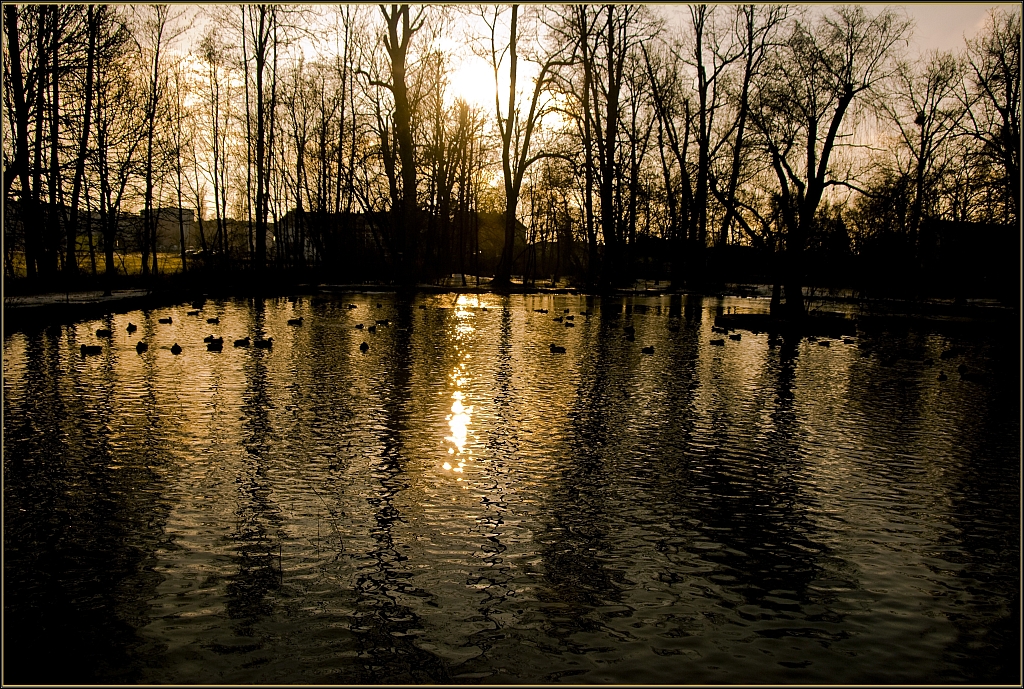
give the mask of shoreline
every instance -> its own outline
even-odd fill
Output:
[[[572,287],[546,287],[515,285],[505,289],[493,289],[489,284],[456,286],[422,284],[410,289],[380,284],[270,284],[259,290],[245,285],[221,285],[216,287],[148,290],[139,288],[111,290],[111,296],[104,296],[101,290],[9,296],[5,295],[3,311],[4,336],[15,331],[88,320],[115,313],[166,307],[190,302],[197,299],[252,297],[273,298],[298,295],[383,294],[500,294],[575,295],[601,299],[635,299],[691,296],[749,299],[756,303],[766,302],[770,297],[760,293],[767,286],[755,284],[727,284],[715,292],[677,291],[660,286],[641,289],[619,289],[606,294],[592,293]],[[862,297],[842,293],[821,294],[808,287],[807,303],[839,307],[860,323],[876,327],[894,322],[952,324],[1019,321],[1019,304],[1007,304],[995,299],[969,299],[961,302],[938,298],[914,299],[891,297]],[[813,308],[808,314],[814,319],[815,314],[838,313]]]

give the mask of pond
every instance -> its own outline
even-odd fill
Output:
[[[913,327],[860,333],[846,341],[780,340],[742,331],[739,341],[711,332],[716,312],[766,310],[764,299],[668,297],[601,299],[572,295],[348,294],[207,301],[197,317],[188,304],[6,335],[3,348],[5,681],[52,683],[854,683],[1017,682],[1019,669],[1020,405],[1019,340],[989,332],[945,335]],[[270,348],[231,346],[245,336],[274,339]],[[223,336],[223,351],[207,351],[206,335]],[[101,346],[99,355],[82,355],[81,345]]]

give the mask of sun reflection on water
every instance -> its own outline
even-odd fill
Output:
[[[465,405],[466,395],[464,389],[470,382],[466,362],[471,358],[465,343],[474,328],[471,321],[474,315],[471,309],[480,305],[477,297],[462,295],[457,299],[455,312],[456,322],[454,338],[455,342],[455,350],[459,360],[449,376],[450,382],[453,387],[451,413],[446,417],[451,433],[443,439],[449,444],[447,451],[451,457],[441,465],[444,470],[459,474],[463,473],[466,464],[473,451],[466,446],[473,407]]]

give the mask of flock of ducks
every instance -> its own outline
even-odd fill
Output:
[[[251,339],[247,336],[232,341],[235,348],[253,348],[269,350],[273,348],[273,337]],[[365,327],[363,323],[356,324],[353,328],[375,334],[378,327],[387,327],[392,323],[388,318],[374,320],[374,324]],[[203,338],[208,351],[223,351],[224,338],[212,335]],[[564,309],[563,314],[553,317],[554,322],[563,323],[566,328],[575,327],[575,317],[568,309]],[[724,335],[734,341],[741,341],[741,334],[724,327],[714,325],[711,330],[716,334]],[[966,365],[961,363],[957,368],[961,380],[968,381],[980,380],[980,375],[970,372]],[[102,354],[102,346],[81,344],[80,349],[82,356]],[[953,347],[942,352],[939,359],[947,360],[959,357],[963,352],[962,348]],[[635,326],[624,325],[624,340],[635,342]],[[831,347],[831,341],[808,335],[807,340],[823,347]],[[566,354],[566,347],[550,343],[549,350],[551,354]],[[288,326],[301,327],[304,323],[304,316],[287,319]],[[95,332],[98,338],[110,338],[114,335],[110,329],[100,328]],[[193,309],[187,312],[188,316],[199,317],[202,303],[192,303]],[[149,350],[149,344],[141,340],[136,343],[136,352],[141,354]],[[710,339],[709,344],[713,346],[725,346],[725,337]],[[653,344],[640,348],[643,355],[653,355],[655,351]],[[175,355],[180,354],[184,349],[176,341],[169,350]],[[129,321],[125,330],[130,335],[137,331],[138,327]],[[205,319],[209,325],[220,325],[219,316]],[[173,324],[172,317],[158,318],[159,324]],[[369,344],[365,340],[358,346],[361,352],[368,352]],[[940,371],[937,377],[938,382],[948,380],[947,373]],[[588,318],[593,312],[584,310],[577,315]],[[669,325],[669,332],[679,332],[679,325]],[[934,359],[928,358],[923,361],[926,366],[934,365]],[[535,313],[548,314],[548,309],[534,309]],[[854,344],[855,340],[843,337],[844,344]],[[356,304],[350,303],[345,306],[350,310],[358,308]],[[418,308],[425,311],[426,306],[422,304]],[[381,308],[383,304],[377,303],[376,307]]]
[[[247,336],[233,341],[234,347],[241,348],[252,346],[259,349],[273,349],[273,337],[251,339]],[[224,337],[215,337],[212,333],[203,339],[208,351],[223,351]],[[80,348],[82,356],[102,354],[102,346],[82,344]],[[135,349],[139,355],[149,350],[149,344],[141,339],[136,345]],[[114,335],[110,329],[101,328],[96,331],[96,336],[100,338],[109,338]],[[198,302],[192,304],[193,308],[187,312],[187,316],[199,316],[202,304]],[[178,355],[184,350],[176,341],[170,348],[171,354]],[[288,319],[288,325],[295,326],[303,325],[304,317]],[[126,332],[130,335],[137,331],[138,326],[130,322],[126,326]],[[173,318],[169,316],[165,318],[159,318],[158,323],[167,325],[173,323]],[[219,325],[220,320],[217,316],[205,319],[207,323],[213,325]]]

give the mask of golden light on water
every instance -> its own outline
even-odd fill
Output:
[[[447,452],[451,459],[441,464],[444,470],[459,474],[463,473],[472,452],[467,446],[473,406],[465,404],[466,396],[465,387],[471,382],[466,363],[470,358],[465,341],[474,330],[471,320],[474,315],[472,309],[480,306],[478,296],[460,295],[456,302],[455,317],[454,348],[460,359],[449,375],[450,384],[454,387],[451,397],[453,401],[450,412],[446,417],[450,432],[444,439],[448,446]]]

